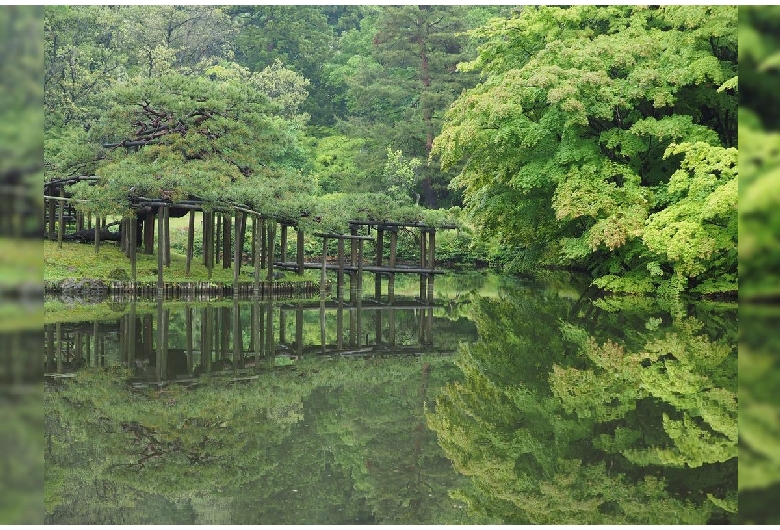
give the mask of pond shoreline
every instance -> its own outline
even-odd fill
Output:
[[[310,296],[321,291],[320,283],[312,281],[259,281],[256,290],[254,282],[221,282],[207,281],[165,282],[161,289],[155,281],[138,281],[134,282],[96,279],[64,279],[44,282],[44,294],[77,295],[132,295],[197,296],[255,295],[259,296],[298,295]],[[329,289],[330,284],[326,282],[325,289]]]

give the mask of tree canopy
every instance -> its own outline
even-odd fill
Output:
[[[484,81],[461,96],[446,113],[444,129],[433,145],[445,168],[463,163],[462,171],[450,185],[464,190],[464,201],[478,223],[517,251],[515,270],[550,264],[584,267],[600,278],[596,284],[616,291],[649,292],[660,287],[674,293],[691,286],[705,292],[736,290],[736,70],[737,66],[736,7],[724,6],[664,6],[659,8],[578,6],[567,8],[540,6],[526,8],[509,20],[495,20],[475,32],[482,40],[478,58],[460,69],[481,72]]]

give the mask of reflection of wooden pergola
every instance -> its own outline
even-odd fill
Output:
[[[344,273],[350,277],[350,293],[362,290],[362,272],[375,273],[377,298],[381,298],[381,276],[389,277],[388,295],[393,295],[395,274],[420,274],[420,300],[432,297],[434,275],[445,272],[435,268],[435,227],[421,223],[401,223],[389,221],[349,221],[349,234],[325,233],[314,234],[323,240],[322,262],[308,263],[304,261],[304,232],[296,220],[274,218],[239,203],[210,204],[195,196],[174,202],[166,199],[129,196],[129,209],[134,213],[108,225],[105,218],[81,214],[75,207],[77,200],[66,191],[67,186],[84,181],[94,184],[101,179],[95,176],[78,176],[49,181],[44,184],[44,216],[45,236],[51,240],[57,240],[61,248],[63,240],[93,241],[98,254],[101,240],[116,240],[131,262],[131,282],[136,283],[136,255],[139,245],[146,254],[154,254],[155,221],[157,225],[158,290],[164,289],[164,269],[170,266],[170,239],[169,218],[189,215],[185,273],[189,274],[193,255],[195,212],[201,212],[203,221],[203,262],[210,280],[215,264],[221,260],[224,269],[233,268],[233,283],[238,286],[248,219],[252,220],[250,261],[254,267],[253,292],[260,293],[260,269],[266,269],[266,281],[274,281],[274,267],[303,274],[304,269],[321,269],[321,289],[326,288],[326,270],[336,270],[339,297],[344,286]],[[400,228],[420,229],[420,265],[396,264],[397,236]],[[288,230],[291,226],[297,230],[296,261],[288,261],[287,250]],[[368,264],[364,264],[363,241],[375,241],[376,255]],[[338,240],[338,258],[336,263],[328,263],[328,239]],[[277,225],[280,225],[281,247],[280,261],[276,261],[274,253]],[[385,231],[390,235],[389,263],[383,265]],[[376,228],[376,238],[358,233],[361,227]],[[350,242],[349,264],[345,261],[344,241]],[[111,232],[107,228],[118,224],[118,232]],[[439,228],[452,229],[454,225],[446,225]]]

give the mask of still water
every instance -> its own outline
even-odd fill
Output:
[[[729,522],[736,507],[736,306],[728,303],[662,304],[650,299],[591,299],[584,285],[571,279],[532,283],[498,276],[466,274],[437,279],[433,300],[419,301],[413,285],[397,286],[395,299],[375,301],[368,294],[347,300],[104,301],[94,304],[57,300],[47,306],[45,332],[45,494],[46,524],[220,524],[695,523]]]

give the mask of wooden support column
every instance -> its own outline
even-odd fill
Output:
[[[303,275],[304,269],[304,233],[302,228],[298,226],[297,231],[297,251],[296,255],[297,265],[298,266],[297,271],[298,275]]]
[[[357,239],[350,239],[350,267],[354,268],[357,261]],[[351,269],[349,273],[350,283],[350,303],[354,302],[356,294],[356,273]],[[350,233],[353,237],[358,235],[358,229],[357,225],[350,224]]]
[[[266,219],[262,219],[261,228],[261,267],[265,269],[267,262],[268,247],[267,240],[267,224],[268,224]]]
[[[323,249],[321,267],[321,271],[320,288],[321,296],[324,297],[326,289],[325,286],[326,282],[327,260],[327,248],[328,238],[323,236]]]
[[[337,260],[338,264],[337,281],[337,297],[339,300],[343,299],[344,275],[344,240],[341,238],[339,238],[337,244]]]
[[[62,244],[65,230],[64,219],[65,202],[64,199],[64,187],[60,187],[59,194],[60,198],[59,202],[58,215],[58,233],[57,237],[58,243],[58,248],[62,248]]]
[[[185,266],[185,275],[190,276],[192,258],[193,258],[194,235],[195,223],[195,212],[192,208],[189,213],[189,219],[187,239],[186,261]]]
[[[398,230],[396,228],[391,231],[390,235],[391,239],[390,244],[389,267],[394,270],[396,265],[397,243]],[[388,290],[388,300],[391,304],[394,300],[394,285],[395,275],[394,271],[389,273]]]
[[[169,221],[170,213],[170,209],[167,205],[164,209],[164,232],[165,232],[163,244],[164,252],[165,266],[169,268],[171,263],[170,252],[170,225]]]
[[[358,247],[357,268],[358,266],[357,275],[357,288],[359,298],[362,294],[363,274],[363,252],[364,240],[360,239],[358,242]]]
[[[267,273],[267,277],[268,281],[273,281],[273,273],[274,269],[273,265],[274,261],[274,252],[276,229],[276,220],[268,220],[271,221],[268,225],[268,252]]]
[[[153,254],[154,244],[155,214],[153,209],[146,214],[143,227],[144,250],[144,254]]]
[[[100,245],[100,219],[97,215],[95,219],[94,234],[94,241],[95,253],[98,254]]]
[[[222,237],[222,229],[223,213],[216,213],[215,243],[215,265],[221,261]]]
[[[260,223],[257,215],[253,216],[253,256],[254,278],[254,294],[259,296],[260,266],[261,268],[260,253],[260,245],[258,239],[258,237],[261,231]]]
[[[233,271],[234,293],[235,297],[237,294],[238,285],[241,263],[241,240],[240,233],[242,229],[242,217],[240,213],[236,211],[235,221],[233,257]]]
[[[212,276],[213,262],[213,253],[214,249],[213,240],[213,233],[214,213],[204,211],[202,220],[203,226],[203,252],[204,266],[206,267],[208,275],[208,279],[210,282]]]
[[[138,224],[135,218],[131,218],[128,223],[130,230],[128,246],[129,244],[129,256],[131,264],[131,279],[134,284],[137,279],[137,226]],[[134,335],[131,340],[135,340]]]
[[[230,269],[232,260],[231,257],[232,253],[231,242],[231,218],[229,214],[224,214],[222,223],[222,247],[223,269]]]
[[[158,206],[158,230],[157,255],[158,275],[157,284],[158,296],[162,295],[162,292],[164,288],[163,278],[164,258],[164,206]]]
[[[384,231],[381,227],[377,227],[376,252],[376,260],[375,262],[378,267],[381,267],[383,258],[383,254],[384,240],[383,241]],[[381,301],[381,294],[382,276],[378,271],[375,275],[375,298],[377,302]]]
[[[420,236],[421,236],[420,245],[420,269],[426,269],[427,256],[426,247],[427,232],[425,229],[421,229]],[[427,293],[426,287],[426,283],[427,275],[423,273],[420,273],[420,301],[425,300]]]
[[[429,241],[428,250],[429,254],[428,259],[428,267],[432,272],[435,268],[435,230],[433,227],[429,234]],[[428,290],[427,294],[429,303],[432,303],[434,295],[434,281],[435,275],[431,272],[428,276]]]
[[[288,229],[288,225],[282,223],[281,228],[281,252],[280,261],[287,263],[287,251]]]

